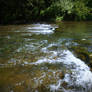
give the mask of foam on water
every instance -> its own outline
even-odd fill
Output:
[[[45,29],[41,30],[37,29],[39,30],[30,30],[28,31],[36,34],[50,34],[54,33],[53,30]]]
[[[72,64],[76,66],[72,69],[74,72],[75,70],[78,75],[77,76],[77,80],[75,81],[78,81],[78,84],[82,84],[84,82],[91,82],[92,84],[92,74],[89,67],[82,61],[74,56],[69,50],[65,50],[64,53],[67,55],[61,60],[63,60],[65,64],[69,65],[73,65]]]
[[[49,52],[48,47],[52,46],[50,44],[46,49],[46,47],[41,50],[46,53],[51,53],[51,55],[47,57],[40,57],[42,58],[38,60],[35,62],[29,64],[39,65],[37,64],[47,63],[54,64],[59,63],[63,63],[67,69],[67,67],[73,72],[70,74],[65,74],[65,76],[64,81],[71,85],[79,85],[83,87],[84,88],[88,87],[89,89],[92,85],[92,74],[89,67],[82,61],[74,56],[69,50],[62,50],[58,52],[59,51],[50,51]],[[54,90],[61,89],[61,86],[60,86],[62,82],[61,81],[60,79],[57,83],[58,84],[52,85],[50,85],[51,90]],[[70,92],[68,91],[67,91],[65,92]],[[58,54],[59,52],[59,56]]]
[[[47,34],[51,34],[54,33],[55,28],[57,28],[57,26],[54,26],[46,24],[35,24],[31,27],[26,28],[29,29],[26,31],[31,32],[37,34],[45,34],[43,35]]]

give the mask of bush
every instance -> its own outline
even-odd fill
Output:
[[[0,12],[0,23],[11,23],[15,21],[19,21],[23,20],[28,21],[34,21],[37,20],[35,21],[45,20],[43,21],[50,20],[48,21],[53,20],[63,20],[61,19],[66,20],[92,20],[92,0],[5,0],[7,1],[3,0],[0,0],[0,7],[1,5]]]
[[[85,5],[85,3],[80,1],[76,1],[75,3],[74,1],[73,13],[75,16],[75,20],[85,20],[87,15],[88,15],[90,11],[89,12],[89,8]]]

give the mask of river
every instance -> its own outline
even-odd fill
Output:
[[[81,48],[81,52],[85,52],[84,50],[92,56],[92,22],[59,22],[57,23],[40,23],[24,25],[12,25],[0,26],[0,92],[92,92],[92,76],[91,67],[89,67],[88,62],[89,62],[87,57],[86,56],[86,61],[84,56],[84,58],[80,58],[76,52],[75,48],[80,51],[80,47]],[[90,63],[92,60],[91,58]]]

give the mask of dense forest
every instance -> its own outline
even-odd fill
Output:
[[[34,21],[56,21],[60,20],[58,21],[65,20],[92,20],[92,0],[0,0],[0,22],[1,24],[6,23],[6,24],[9,23],[26,23]]]

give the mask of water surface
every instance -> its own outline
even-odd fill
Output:
[[[90,71],[90,67],[82,60],[75,55],[70,48],[80,46],[78,47],[85,48],[90,53],[92,53],[92,22],[61,22],[63,23],[49,24],[43,24],[37,23],[39,24],[21,25],[14,25],[0,26],[0,92],[44,92],[42,91],[49,92],[92,92],[92,72]]]

